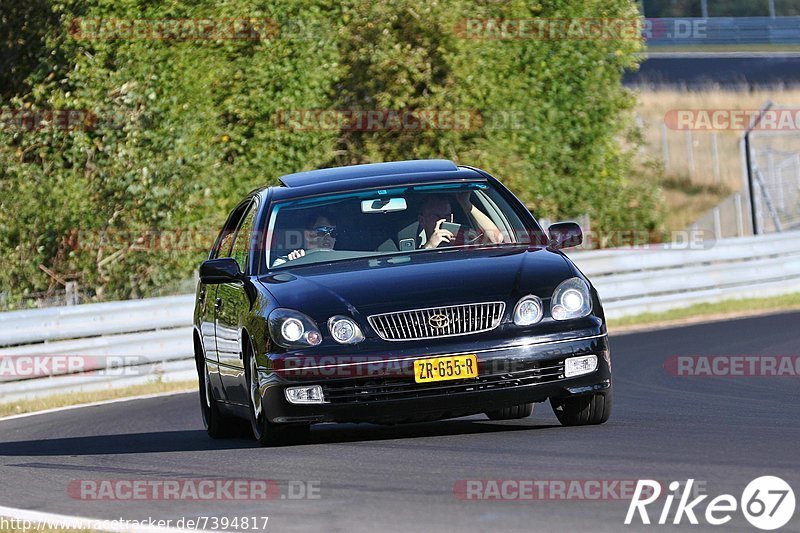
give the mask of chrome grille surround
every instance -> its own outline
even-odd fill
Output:
[[[464,304],[407,310],[368,316],[369,324],[383,340],[392,341],[423,340],[474,334],[492,330],[499,326],[505,310],[505,302],[490,302]]]

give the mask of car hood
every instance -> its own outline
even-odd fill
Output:
[[[325,320],[333,314],[349,312],[355,316],[409,309],[464,303],[498,301],[511,302],[525,294],[534,294],[548,300],[558,283],[574,274],[563,254],[544,249],[508,248],[494,248],[478,250],[452,250],[415,253],[301,266],[276,274],[261,277],[260,280],[273,296],[279,306],[298,310],[317,320]]]

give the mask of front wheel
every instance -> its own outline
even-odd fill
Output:
[[[550,398],[551,405],[556,416],[561,424],[567,426],[593,425],[605,423],[610,418],[613,398],[613,389],[609,388],[606,392],[565,398]]]
[[[245,353],[245,376],[249,386],[248,402],[250,409],[250,415],[253,437],[263,446],[273,446],[302,443],[306,440],[310,431],[310,424],[276,424],[269,421],[265,412],[263,398],[259,382],[255,354],[248,342]]]

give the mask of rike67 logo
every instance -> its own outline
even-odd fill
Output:
[[[795,506],[795,495],[789,484],[779,477],[771,476],[762,476],[751,481],[745,488],[739,500],[729,494],[718,495],[706,503],[704,512],[701,512],[701,504],[709,495],[700,495],[691,500],[694,479],[688,479],[685,484],[675,481],[671,482],[668,487],[670,492],[663,500],[663,506],[657,517],[657,524],[662,525],[669,523],[680,525],[684,519],[693,525],[699,524],[698,515],[711,525],[724,525],[731,521],[738,508],[752,526],[762,530],[776,530],[789,522],[794,514]],[[662,490],[659,482],[652,480],[638,480],[624,523],[629,526],[637,516],[642,524],[651,524],[651,518],[648,511],[650,504],[657,511],[655,503],[660,499]],[[677,496],[678,502],[672,515],[672,506]]]

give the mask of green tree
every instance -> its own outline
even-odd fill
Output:
[[[660,219],[656,191],[630,180],[633,154],[626,149],[636,138],[631,118],[634,96],[620,84],[623,70],[637,67],[636,53],[644,46],[636,34],[618,39],[491,39],[489,31],[476,34],[490,38],[467,38],[461,30],[466,20],[593,19],[625,19],[634,27],[638,17],[636,4],[628,1],[546,2],[429,2],[422,6],[407,0],[353,2],[345,12],[346,25],[341,56],[347,70],[332,92],[336,107],[363,109],[426,109],[475,110],[485,118],[484,127],[466,131],[450,129],[417,131],[341,132],[334,163],[350,163],[422,157],[444,157],[487,169],[509,185],[538,214],[553,219],[589,214],[597,230],[637,229],[658,232]]]
[[[187,229],[213,233],[241,194],[282,174],[320,165],[328,155],[333,132],[294,132],[273,127],[273,113],[280,108],[325,107],[328,88],[337,71],[337,52],[334,41],[321,35],[279,35],[257,40],[179,40],[93,39],[91,32],[75,33],[76,21],[85,18],[150,19],[219,17],[317,21],[319,27],[331,27],[330,16],[323,2],[298,2],[290,6],[275,6],[270,2],[202,7],[179,7],[168,3],[100,1],[83,8],[69,1],[50,3],[51,12],[58,14],[59,23],[36,51],[36,67],[24,82],[30,89],[9,99],[12,107],[34,111],[52,109],[87,110],[98,119],[80,131],[32,131],[8,126],[0,133],[0,203],[0,246],[10,265],[0,274],[1,284],[17,293],[46,290],[53,281],[37,268],[40,263],[65,277],[76,277],[86,290],[103,298],[121,298],[150,294],[169,282],[190,276],[204,253],[170,249],[161,254],[130,237]]]

